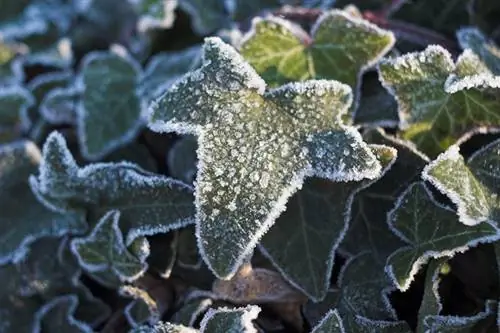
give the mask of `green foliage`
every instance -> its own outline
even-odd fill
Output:
[[[285,332],[433,333],[437,332],[486,333],[499,331],[500,321],[500,27],[498,1],[469,0],[0,0],[0,284],[0,333],[91,332],[272,333]]]

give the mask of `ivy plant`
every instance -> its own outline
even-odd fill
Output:
[[[0,0],[0,284],[0,333],[82,332],[279,333],[370,333],[499,332],[500,315],[500,5],[489,0],[257,0]]]

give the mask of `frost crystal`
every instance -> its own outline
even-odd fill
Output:
[[[149,126],[159,132],[193,133],[198,135],[198,174],[196,186],[197,224],[198,245],[206,262],[219,278],[229,278],[235,273],[243,258],[252,251],[258,241],[284,209],[288,198],[301,187],[304,177],[314,175],[338,181],[358,180],[378,177],[381,167],[375,156],[354,128],[346,127],[340,120],[352,102],[351,88],[336,81],[313,80],[302,83],[292,83],[265,92],[266,84],[235,50],[217,38],[207,38],[204,47],[204,63],[201,68],[189,74],[175,84],[152,105]]]

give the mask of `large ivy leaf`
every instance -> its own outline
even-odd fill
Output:
[[[31,126],[31,122],[28,113],[28,108],[32,106],[35,102],[33,97],[28,90],[17,85],[2,88],[0,92],[0,142],[4,142],[13,140],[19,134],[28,130]]]
[[[88,236],[81,238],[76,238],[71,241],[71,249],[78,259],[81,266],[87,271],[93,273],[97,273],[105,271],[110,271],[116,275],[122,282],[130,282],[135,280],[143,274],[147,268],[145,260],[149,253],[149,248],[142,249],[144,256],[141,258],[136,257],[127,250],[119,224],[120,215],[120,211],[109,211],[100,220]]]
[[[149,125],[154,131],[163,132],[193,133],[198,135],[198,174],[195,193],[197,208],[197,232],[199,249],[206,262],[218,277],[229,278],[234,274],[244,258],[252,251],[262,236],[284,209],[288,199],[302,184],[304,176],[316,176],[337,181],[354,181],[378,176],[381,167],[379,162],[356,130],[341,123],[340,118],[347,110],[352,100],[351,90],[347,86],[334,81],[311,80],[305,83],[292,83],[277,89],[265,91],[265,83],[234,49],[217,38],[207,38],[204,47],[204,65],[173,85],[153,106]]]
[[[430,258],[451,257],[457,253],[466,251],[470,247],[481,243],[492,242],[500,238],[500,231],[492,224],[484,223],[474,226],[466,226],[459,222],[455,212],[435,201],[431,194],[423,183],[414,183],[401,195],[392,211],[388,215],[388,220],[392,230],[408,245],[399,249],[388,258],[386,270],[400,290],[407,290],[418,271]]]
[[[330,283],[335,251],[346,232],[351,216],[351,209],[353,197],[356,192],[374,182],[369,180],[335,183],[317,178],[307,179],[302,189],[293,196],[287,204],[287,210],[277,219],[276,223],[263,238],[261,242],[261,249],[283,275],[295,286],[304,292],[312,299],[318,301],[325,297]],[[371,148],[383,167],[382,175],[386,173],[396,158],[397,150],[384,146],[373,145]]]
[[[77,121],[79,137],[82,154],[87,158],[93,160],[101,158],[115,149],[133,140],[143,124],[142,117],[144,112],[137,88],[141,71],[140,65],[130,58],[115,52],[105,52],[97,51],[88,54],[84,58],[77,84],[83,91],[82,99],[77,110]]]
[[[488,40],[486,36],[482,32],[476,28],[472,27],[463,28],[457,31],[457,38],[459,42],[461,47],[465,49],[471,49],[474,53],[478,55],[481,60],[485,63],[490,71],[496,75],[500,75],[500,50],[496,44],[492,41]]]
[[[498,206],[499,202],[500,185],[498,181],[498,177],[500,170],[500,160],[498,157],[500,153],[500,141],[497,140],[478,151],[466,162],[460,154],[458,146],[452,146],[426,167],[422,175],[423,179],[430,181],[438,190],[449,197],[451,201],[457,205],[459,221],[468,226],[478,225],[482,222],[489,221],[494,222],[498,225],[500,219]]]
[[[270,86],[276,86],[293,81],[302,81],[310,79],[333,79],[349,85],[355,93],[355,109],[363,72],[379,61],[392,47],[395,41],[393,34],[389,31],[383,30],[365,20],[350,15],[345,11],[333,10],[325,13],[317,20],[309,36],[305,31],[289,22],[274,17],[254,20],[252,29],[243,39],[240,48],[242,54]]]
[[[349,228],[340,246],[341,252],[351,255],[355,255],[368,250],[380,263],[385,264],[386,258],[393,252],[405,244],[390,230],[387,221],[387,214],[393,207],[397,199],[400,195],[415,178],[419,178],[422,170],[428,162],[427,158],[405,142],[392,138],[379,129],[367,131],[364,138],[371,143],[391,146],[397,149],[397,159],[382,177],[376,182],[355,194],[351,209]]]
[[[107,163],[91,164],[82,168],[78,167],[66,145],[64,138],[58,133],[54,131],[47,139],[43,149],[43,158],[40,168],[40,175],[36,177],[32,176],[30,182],[32,188],[42,202],[52,209],[60,212],[74,211],[78,212],[85,211],[88,219],[94,226],[98,219],[111,210],[119,210],[121,214],[120,219],[120,228],[125,238],[125,245],[129,246],[137,237],[165,232],[193,223],[194,209],[192,191],[190,187],[172,179],[145,171],[137,166],[126,162],[118,163]]]
[[[173,25],[175,18],[174,10],[177,6],[178,0],[130,0],[135,6],[140,16],[138,23],[138,27],[139,31],[147,31],[147,30],[160,28],[164,29],[169,28]]]
[[[257,331],[252,322],[252,321],[256,319],[261,309],[257,306],[252,305],[244,308],[229,309],[227,308],[209,309],[200,323],[200,331],[203,333],[236,332],[240,333],[257,333]]]
[[[448,51],[438,46],[429,46],[422,52],[410,53],[394,59],[389,59],[382,61],[379,68],[381,80],[388,90],[394,94],[398,102],[404,127],[403,137],[412,141],[423,151],[431,156],[435,156],[450,146],[461,136],[467,132],[481,126],[499,126],[500,118],[495,110],[500,106],[498,95],[499,80],[486,73],[477,72],[476,75],[460,72],[463,67],[470,69],[467,62],[471,61],[471,56],[460,57],[455,65]]]
[[[36,323],[33,332],[36,333],[50,332],[73,333],[90,333],[94,332],[91,327],[85,323],[75,319],[74,314],[78,304],[78,298],[73,295],[69,295],[56,298],[43,306],[36,314]]]
[[[0,225],[0,265],[14,259],[18,259],[24,255],[31,243],[41,237],[48,236],[61,236],[65,234],[78,234],[86,231],[87,226],[84,220],[72,214],[63,215],[49,210],[40,203],[32,193],[28,183],[29,175],[36,171],[41,159],[40,150],[30,141],[19,141],[15,143],[0,145],[0,200],[1,204]]]

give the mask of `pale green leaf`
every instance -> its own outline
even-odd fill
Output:
[[[461,62],[471,61],[471,57],[461,57],[454,63],[449,52],[438,46],[429,46],[423,51],[404,55],[394,59],[388,59],[381,62],[379,69],[381,80],[388,90],[394,94],[398,102],[402,120],[403,131],[402,136],[414,142],[420,150],[432,156],[436,156],[451,145],[458,139],[467,132],[482,126],[500,126],[500,117],[496,111],[500,104],[498,89],[500,85],[500,80],[479,70],[476,75],[463,76],[458,70],[468,65]]]
[[[69,295],[56,298],[43,306],[36,314],[36,324],[33,331],[35,333],[53,332],[70,333],[93,333],[92,328],[85,323],[74,318],[74,314],[78,304],[78,298],[73,295]]]
[[[391,228],[407,245],[398,249],[388,258],[386,270],[398,288],[403,291],[407,290],[421,266],[425,264],[430,258],[453,257],[456,253],[463,252],[471,247],[481,243],[493,242],[500,238],[500,232],[493,224],[483,223],[476,226],[467,226],[459,222],[458,218],[455,212],[449,208],[441,205],[436,201],[423,183],[414,183],[400,196],[393,209],[388,215],[388,221]]]
[[[334,253],[344,236],[351,218],[351,208],[354,194],[374,181],[368,180],[336,183],[317,178],[312,178],[305,181],[302,189],[288,200],[286,211],[277,219],[276,223],[263,238],[261,242],[261,249],[283,275],[295,286],[301,290],[312,299],[318,301],[325,297],[330,284],[331,274],[334,261]],[[383,175],[391,167],[396,158],[396,150],[385,146],[372,145],[371,148],[383,167]]]
[[[42,205],[31,191],[28,181],[30,175],[37,170],[41,157],[40,150],[30,141],[19,141],[15,143],[0,145],[0,200],[1,204],[0,225],[0,264],[22,257],[29,248],[31,243],[41,237],[48,236],[61,236],[65,234],[80,234],[86,231],[88,227],[84,219],[72,214],[61,214],[51,211]]]
[[[145,257],[139,258],[133,255],[127,250],[119,224],[120,215],[119,211],[110,211],[102,217],[88,236],[80,238],[74,238],[71,242],[71,249],[78,259],[80,266],[90,273],[106,271],[111,271],[123,282],[131,282],[142,276],[147,268],[145,261]],[[147,257],[149,253],[149,248],[143,250]]]
[[[378,62],[392,47],[395,41],[393,34],[389,31],[383,30],[365,20],[350,15],[345,11],[333,10],[325,13],[315,23],[310,35],[290,22],[274,17],[254,20],[252,30],[244,37],[239,50],[245,58],[266,81],[269,85],[274,87],[292,81],[302,81],[310,79],[323,79],[336,80],[351,86],[357,102],[362,73]]]
[[[191,133],[198,135],[198,175],[196,185],[197,223],[198,246],[205,261],[218,277],[229,278],[234,274],[244,258],[253,250],[259,240],[284,209],[288,199],[302,184],[305,176],[316,176],[337,181],[355,181],[367,178],[372,179],[380,174],[380,163],[355,129],[342,124],[340,117],[346,113],[352,99],[350,87],[335,81],[313,80],[303,83],[292,83],[276,89],[265,91],[265,83],[234,49],[217,38],[207,38],[204,47],[204,65],[173,85],[153,106],[149,125],[154,131],[165,132]]]
[[[496,44],[492,41],[488,40],[486,36],[478,29],[473,27],[469,27],[460,29],[457,33],[457,38],[460,44],[463,49],[469,49],[473,52],[478,55],[481,60],[486,64],[490,71],[496,75],[500,75],[500,50]]]
[[[77,86],[83,90],[82,99],[77,109],[77,126],[82,154],[89,159],[99,159],[119,147],[133,140],[143,125],[142,117],[144,112],[137,88],[141,71],[139,64],[130,58],[114,52],[105,52],[97,51],[88,54],[84,58]]]
[[[499,200],[500,186],[498,180],[500,173],[500,141],[497,140],[479,150],[466,162],[460,154],[458,146],[452,146],[426,167],[422,175],[423,179],[430,181],[439,191],[448,196],[457,207],[459,221],[466,225],[473,226],[485,221],[494,222],[498,227],[500,220]]]
[[[342,319],[339,314],[337,310],[330,310],[325,316],[318,325],[313,328],[312,333],[344,333],[346,332],[343,325]]]
[[[64,139],[59,133],[55,132],[48,137],[43,150],[43,156],[39,177],[31,177],[30,183],[32,188],[38,195],[39,199],[52,209],[63,212],[71,211],[80,212],[85,211],[89,222],[93,225],[105,214],[111,210],[119,210],[121,214],[120,221],[120,228],[125,237],[125,243],[128,247],[136,239],[142,236],[167,232],[193,223],[194,210],[192,190],[189,186],[169,178],[148,172],[131,163],[124,162],[91,164],[83,168],[79,168],[68,149]]]
[[[393,138],[378,129],[367,131],[364,137],[369,143],[391,146],[397,149],[397,158],[389,170],[378,181],[355,194],[351,210],[351,218],[348,230],[340,246],[341,252],[353,255],[369,250],[379,262],[385,265],[386,257],[405,244],[390,230],[387,221],[387,215],[400,195],[415,179],[420,177],[420,173],[427,163],[429,159],[404,142]]]
[[[227,308],[209,309],[200,323],[200,329],[201,333],[216,333],[223,332],[246,333],[258,333],[252,321],[256,319],[261,309],[257,306],[251,305],[244,308],[231,309]]]

